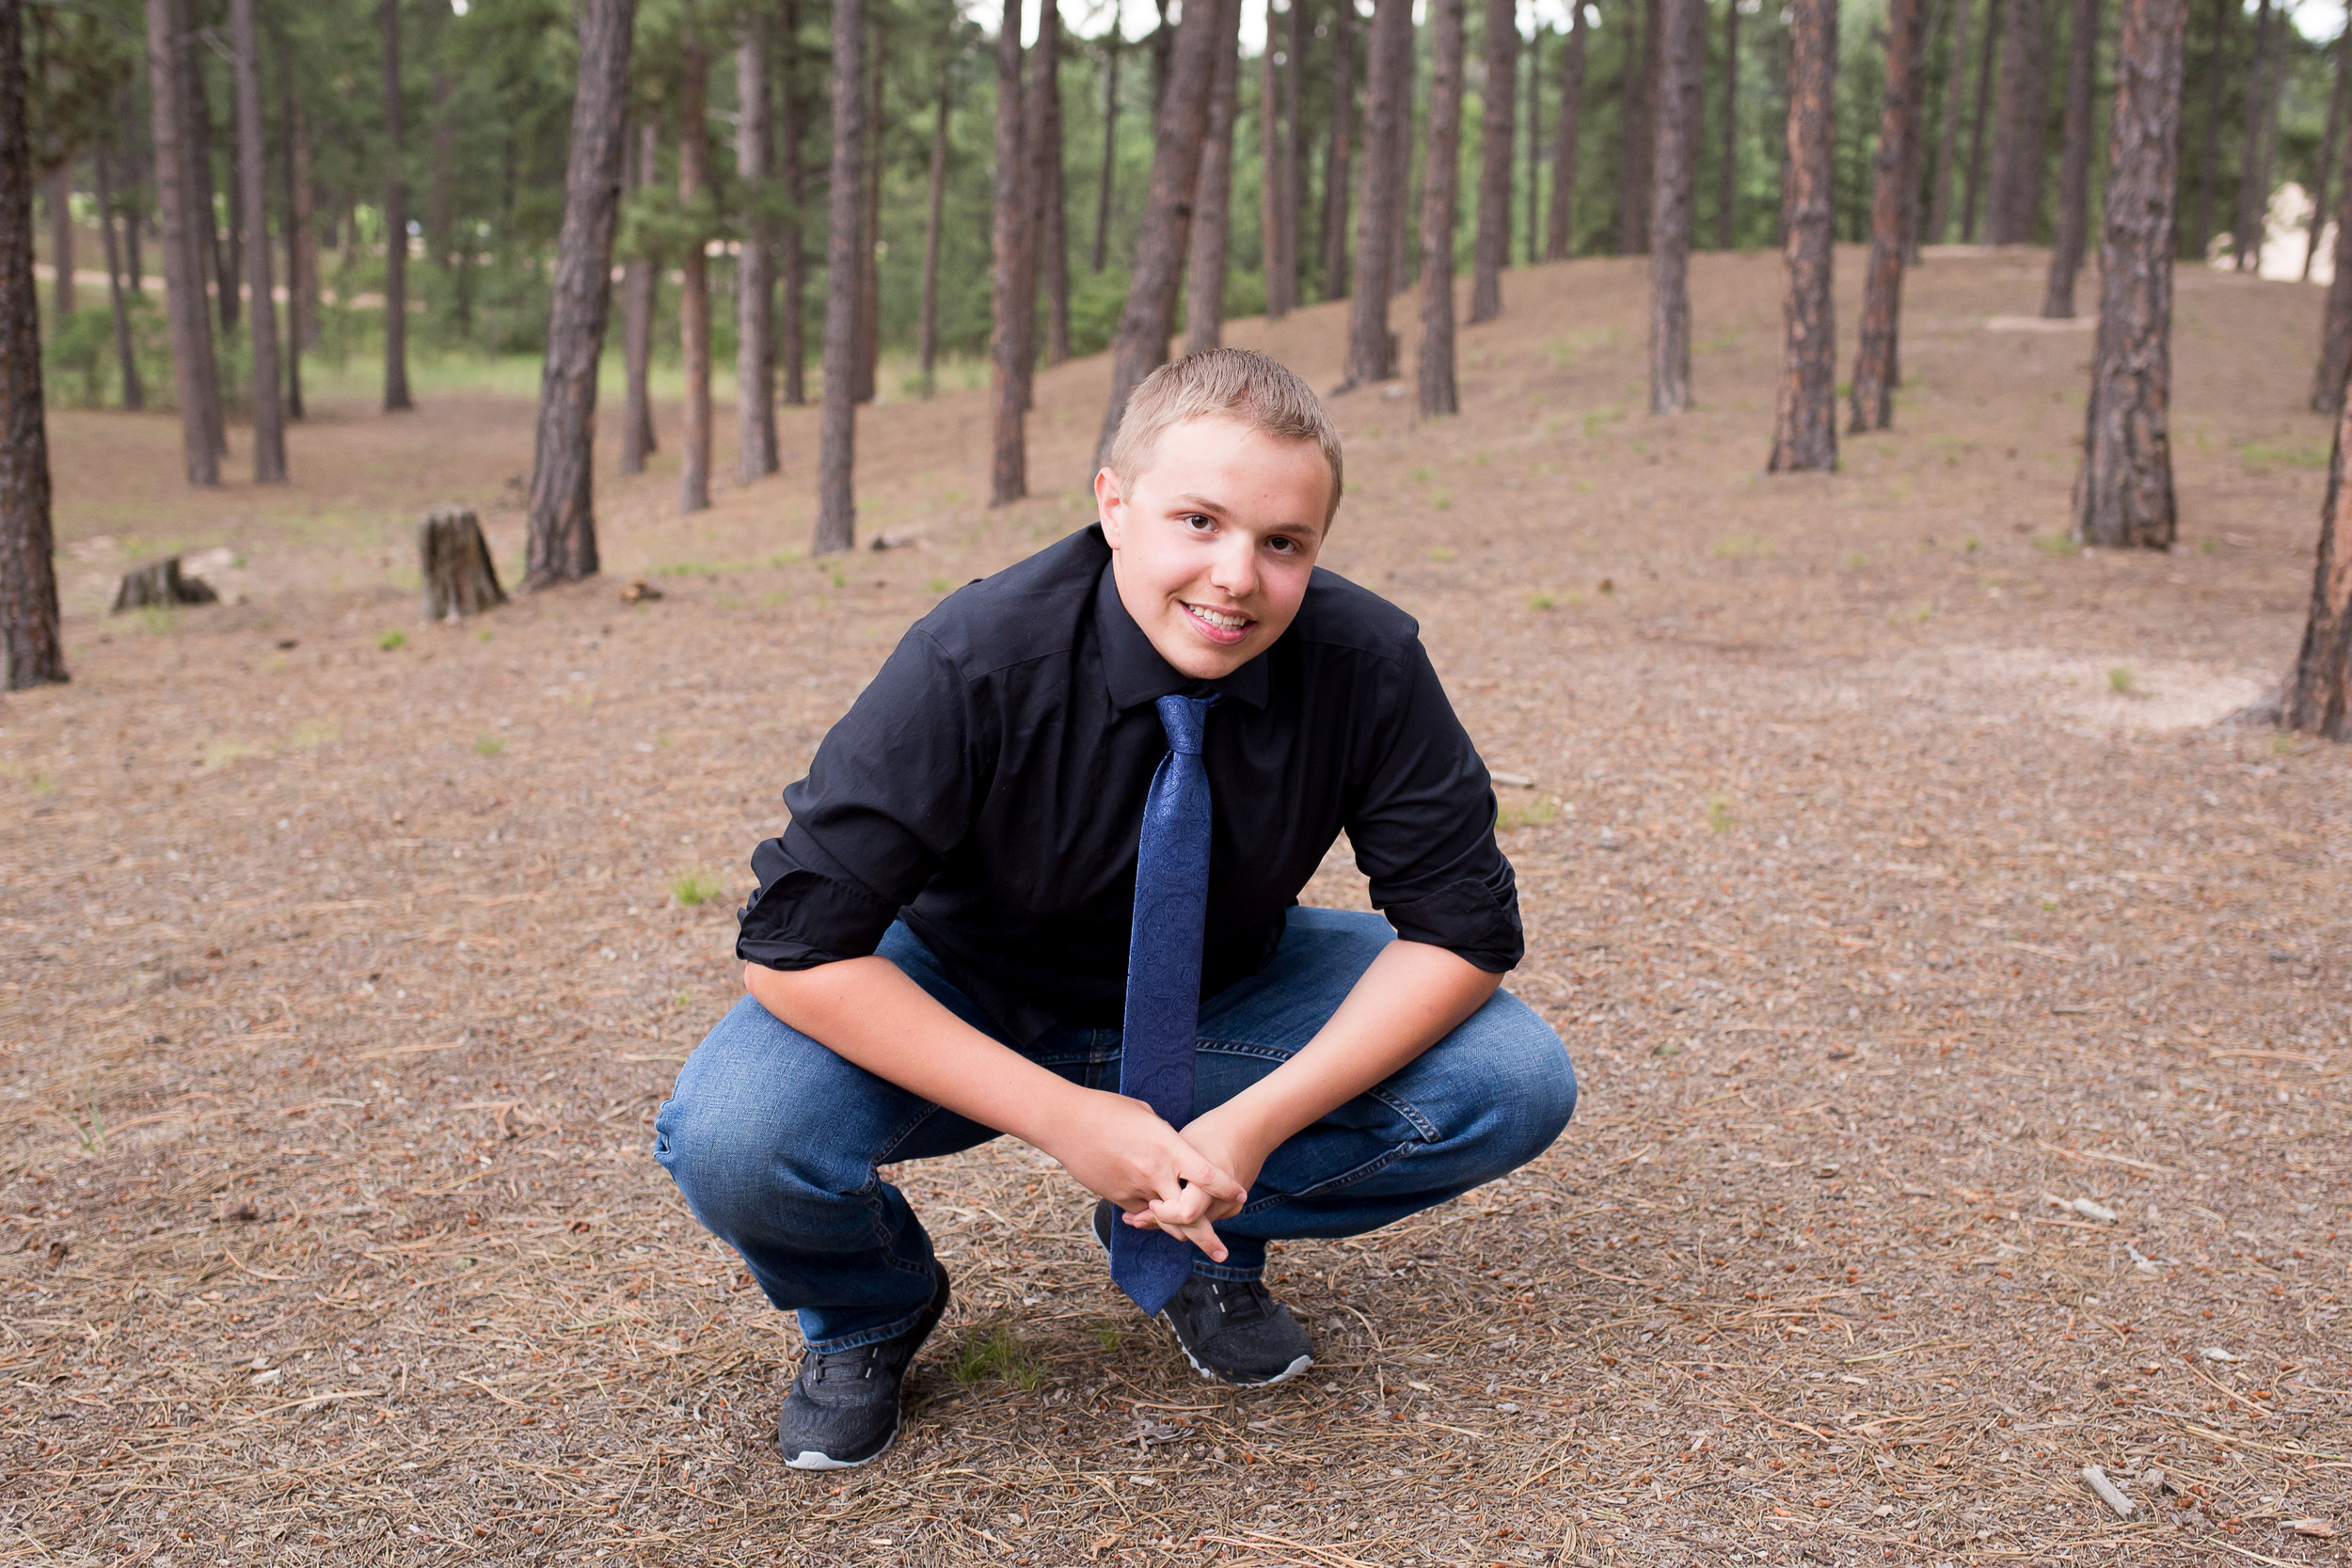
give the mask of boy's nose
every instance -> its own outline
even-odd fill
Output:
[[[1254,544],[1238,540],[1235,545],[1218,552],[1212,565],[1209,581],[1219,590],[1237,598],[1248,596],[1255,588],[1255,569]]]

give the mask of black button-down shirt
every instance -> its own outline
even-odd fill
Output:
[[[739,958],[786,971],[871,954],[894,918],[903,918],[960,985],[1022,1042],[1056,1023],[1116,1027],[1121,1018],[1142,802],[1168,746],[1155,699],[1198,689],[1159,656],[1117,596],[1108,547],[1094,526],[956,593],[913,626],[785,797],[791,821],[752,856],[759,889],[740,914]],[[1259,970],[1279,943],[1286,913],[1343,827],[1378,907],[1402,937],[1447,948],[1489,973],[1512,969],[1524,951],[1513,875],[1494,838],[1496,805],[1486,769],[1448,701],[1409,616],[1366,590],[1318,568],[1294,623],[1271,647],[1212,687],[1224,697],[1208,714],[1203,755],[1215,813],[1202,972],[1204,997]]]

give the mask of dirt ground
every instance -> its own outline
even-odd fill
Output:
[[[649,1122],[683,1055],[739,990],[730,917],[779,794],[913,616],[1091,515],[1080,485],[1107,376],[1096,360],[1041,376],[1030,503],[984,512],[984,398],[887,403],[861,420],[862,531],[907,546],[809,562],[814,415],[787,412],[787,471],[677,517],[674,417],[654,472],[602,489],[608,576],[452,628],[419,625],[411,528],[428,503],[475,503],[513,577],[533,411],[524,400],[443,393],[409,418],[330,406],[292,435],[293,487],[186,492],[169,419],[69,413],[53,421],[73,684],[0,704],[0,1560],[137,1563],[577,1560],[1230,1564],[2343,1562],[2352,1531],[2352,1138],[2345,896],[2352,752],[2222,721],[2284,672],[2300,634],[2328,431],[2303,408],[2319,292],[2194,271],[2181,275],[2175,434],[2185,540],[2170,555],[2071,554],[2062,545],[2091,335],[2001,323],[2039,303],[2041,255],[1937,253],[1911,280],[1897,433],[1846,441],[1840,475],[1766,478],[1781,270],[1770,255],[1697,261],[1696,414],[1644,415],[1644,264],[1599,260],[1511,273],[1503,320],[1465,332],[1461,419],[1418,425],[1399,387],[1339,398],[1351,489],[1326,562],[1407,606],[1497,773],[1531,941],[1513,987],[1563,1030],[1584,1086],[1579,1117],[1549,1154],[1509,1180],[1373,1237],[1278,1248],[1271,1277],[1317,1338],[1314,1374],[1258,1394],[1211,1387],[1115,1291],[1078,1229],[1084,1195],[1041,1157],[1009,1143],[898,1172],[955,1275],[956,1307],[914,1371],[905,1436],[884,1463],[834,1477],[785,1471],[771,1434],[799,1343],[650,1161]],[[113,575],[161,547],[205,551],[222,607],[108,619]],[[1322,307],[1231,333],[1334,381],[1343,321]],[[1336,855],[1307,897],[1360,905],[1362,883]],[[1841,253],[1840,320],[1851,326],[1859,258]],[[2094,1465],[2125,1493],[2121,1518],[2083,1481]]]

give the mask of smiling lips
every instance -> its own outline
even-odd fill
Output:
[[[1201,633],[1218,645],[1231,646],[1242,642],[1254,622],[1252,618],[1234,612],[1217,610],[1186,602],[1183,607]]]

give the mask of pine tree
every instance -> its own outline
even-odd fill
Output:
[[[679,49],[677,193],[680,214],[687,230],[679,263],[679,337],[684,380],[680,512],[688,515],[708,508],[712,446],[711,323],[707,242],[702,231],[702,214],[708,200],[707,110],[707,55],[700,40],[693,0],[687,0]]]
[[[737,80],[736,168],[744,214],[737,273],[737,329],[738,481],[746,483],[778,470],[779,461],[774,406],[773,317],[773,240],[766,204],[772,140],[770,123],[769,48],[764,9],[739,23],[736,54]]]
[[[1475,325],[1498,318],[1503,309],[1500,273],[1507,263],[1512,218],[1517,64],[1520,40],[1517,20],[1517,0],[1489,0],[1486,4],[1480,173],[1469,322]],[[1451,222],[1449,218],[1446,248],[1451,255]],[[1423,224],[1432,210],[1424,199]],[[1430,248],[1424,235],[1423,257]],[[1432,159],[1436,158],[1434,127]]]
[[[33,268],[33,151],[27,114],[27,83],[24,53],[24,0],[0,0],[0,687],[13,691],[65,681],[51,515],[51,478],[45,434],[38,295]]]
[[[1193,354],[1222,345],[1225,289],[1231,250],[1233,140],[1238,118],[1239,29],[1241,0],[1217,0],[1222,30],[1214,71],[1209,121],[1198,177],[1186,269],[1185,353]]]
[[[210,311],[206,300],[198,218],[193,149],[188,136],[190,111],[184,97],[189,73],[182,55],[193,44],[178,0],[145,0],[157,214],[163,252],[166,310],[170,336],[175,392],[183,432],[184,473],[190,485],[217,485],[221,423]]]
[[[1571,0],[1571,28],[1563,53],[1561,100],[1552,155],[1552,184],[1545,256],[1548,261],[1565,261],[1573,253],[1573,226],[1583,89],[1588,40],[1587,7],[1591,0]]]
[[[1834,102],[1837,52],[1837,0],[1793,0],[1789,11],[1787,237],[1788,291],[1784,309],[1785,345],[1773,443],[1768,471],[1834,470],[1836,466],[1836,421],[1835,404],[1835,325],[1833,300],[1834,163]]]
[[[1458,411],[1455,362],[1454,254],[1464,69],[1466,0],[1431,0],[1432,74],[1429,97],[1429,144],[1419,226],[1421,240],[1421,338],[1417,365],[1420,413],[1424,417],[1449,416]],[[1506,110],[1504,135],[1505,201],[1508,198],[1508,129]],[[1516,21],[1506,14],[1503,26],[1516,38]],[[1496,52],[1490,41],[1487,56],[1490,73]],[[1490,135],[1495,121],[1490,110],[1486,123]],[[1490,6],[1487,22],[1493,26],[1496,11]]]
[[[2042,315],[2049,319],[2069,319],[2075,315],[2074,292],[2086,245],[2093,105],[2102,0],[2076,0],[2072,23],[2062,140],[2061,175],[2057,229]]]
[[[1029,272],[1024,253],[1030,236],[1029,159],[1026,155],[1022,49],[1023,0],[1005,0],[995,46],[996,91],[993,151],[992,301],[992,455],[990,506],[1002,506],[1025,497],[1025,375],[1031,354]]]
[[[1394,153],[1410,113],[1409,76],[1400,72],[1395,62],[1411,60],[1412,23],[1409,0],[1375,0],[1370,44],[1363,213],[1359,231],[1343,390],[1392,378],[1397,374],[1395,338],[1389,325],[1390,297],[1396,292],[1395,236],[1401,230],[1406,168]]]
[[[258,483],[284,483],[287,478],[284,421],[278,373],[277,327],[267,222],[267,189],[263,127],[262,123],[259,41],[253,0],[230,0],[237,150],[242,212],[238,214],[249,241],[245,252],[251,295],[250,334],[254,481]]]
[[[1654,414],[1680,413],[1692,407],[1691,316],[1688,277],[1693,226],[1700,94],[1705,60],[1705,0],[1666,0],[1659,19],[1663,30],[1659,85],[1652,203],[1649,230],[1652,291],[1649,410]]]
[[[1870,244],[1857,356],[1851,381],[1851,435],[1887,429],[1891,425],[1897,362],[1904,256],[1903,230],[1920,118],[1924,32],[1924,0],[1890,0],[1883,97],[1875,163]]]
[[[408,256],[405,178],[403,158],[404,125],[400,0],[379,0],[385,155],[383,213],[386,239],[384,285],[384,356],[383,408],[389,412],[413,408],[407,377],[405,266]]]
[[[822,356],[818,505],[812,553],[822,555],[852,548],[855,535],[853,483],[859,303],[863,270],[859,251],[865,234],[864,190],[866,123],[861,88],[865,74],[864,0],[832,0],[832,151],[828,206],[827,282]],[[1017,15],[1018,0],[1008,0]]]

